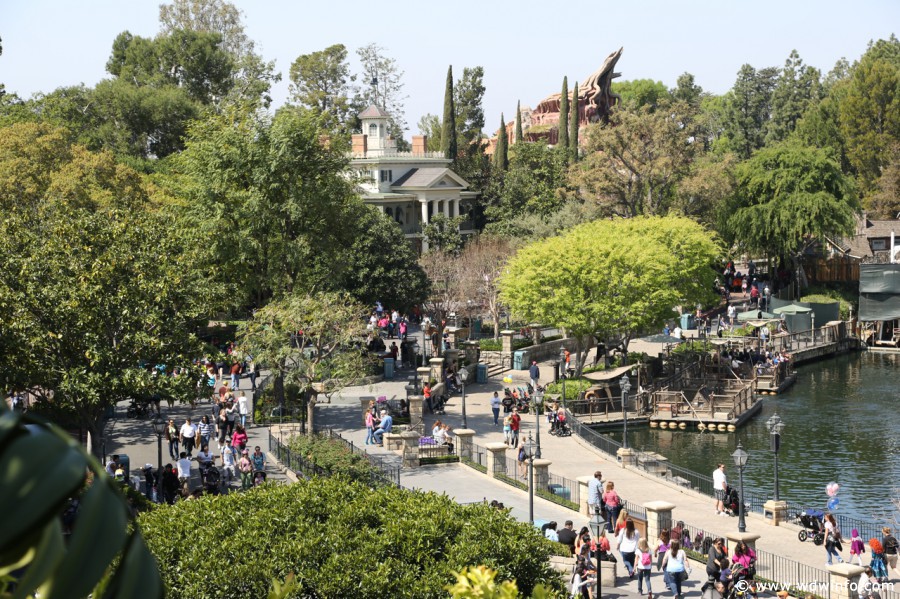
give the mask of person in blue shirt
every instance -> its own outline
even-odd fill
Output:
[[[375,429],[374,433],[375,440],[378,445],[382,445],[383,441],[383,434],[392,432],[392,423],[393,425],[392,417],[388,414],[386,410],[381,410],[381,420],[377,429]]]

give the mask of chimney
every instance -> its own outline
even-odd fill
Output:
[[[425,154],[427,150],[427,135],[417,135],[412,137],[412,154]]]
[[[352,154],[359,154],[365,156],[367,152],[367,134],[352,134]]]

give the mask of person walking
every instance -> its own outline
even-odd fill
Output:
[[[230,367],[231,384],[232,390],[237,391],[240,385],[241,372],[242,368],[239,361],[235,361]]]
[[[824,523],[826,533],[825,546],[827,554],[827,560],[826,565],[832,565],[832,559],[837,557],[838,563],[843,563],[843,560],[839,553],[843,548],[841,542],[841,533],[833,514],[826,514]]]
[[[174,419],[170,419],[166,427],[165,432],[168,443],[169,455],[172,460],[177,460],[179,455],[179,430],[175,423]]]
[[[510,424],[511,444],[513,448],[518,447],[521,418],[516,407],[510,417]]]
[[[613,481],[607,481],[605,491],[602,496],[602,501],[605,506],[607,514],[607,529],[611,534],[614,530],[614,524],[618,517],[619,512],[621,509],[621,502],[620,498],[615,490],[615,486]]]
[[[624,528],[619,533],[617,537],[617,545],[630,579],[633,578],[635,573],[635,559],[638,541],[640,540],[640,533],[635,529],[633,520],[629,519],[625,522]]]
[[[210,419],[208,415],[203,415],[198,426],[198,432],[200,439],[200,447],[209,447],[209,442],[213,432],[213,426],[210,422]]]
[[[198,430],[197,425],[192,424],[190,418],[186,418],[185,422],[180,429],[179,434],[179,439],[182,446],[185,451],[186,457],[191,458]]]
[[[898,540],[892,535],[892,530],[888,527],[882,527],[882,534],[883,536],[881,542],[883,546],[885,554],[885,561],[889,570],[893,570],[899,574],[900,574],[900,569],[898,569],[898,553],[900,553],[900,544],[898,544]]]
[[[643,595],[643,583],[646,582],[647,592],[648,599],[652,599],[652,589],[650,579],[652,568],[652,558],[649,546],[646,539],[640,538],[637,544],[637,550],[635,554],[635,570],[638,581],[638,593]]]
[[[245,448],[242,453],[238,468],[241,474],[242,489],[246,490],[252,487],[252,474],[253,466],[249,456],[249,451]]]
[[[246,392],[241,391],[239,396],[237,400],[237,410],[240,421],[241,426],[246,428],[246,420],[249,413],[249,400],[246,396]]]
[[[532,388],[537,389],[540,377],[540,372],[536,360],[533,360],[530,369],[529,367],[529,372]]]
[[[653,554],[657,557],[657,571],[662,570],[662,566],[663,560],[670,547],[670,533],[668,529],[664,528],[659,533],[657,541],[657,546]]]
[[[366,412],[364,419],[365,424],[367,432],[365,443],[367,445],[375,443],[374,432],[374,407],[370,407]]]
[[[670,544],[670,548],[666,553],[662,564],[664,571],[664,582],[676,598],[682,597],[682,585],[690,573],[690,567],[686,560],[685,552],[681,548],[679,542],[673,540]]]
[[[500,424],[498,423],[501,404],[501,400],[497,391],[494,391],[490,403],[491,409],[493,414],[493,418],[494,426],[496,427]]]
[[[727,569],[729,564],[727,552],[724,539],[720,537],[716,539],[710,548],[708,554],[708,559],[706,567],[706,571],[708,578],[708,582],[713,582],[719,578],[723,570]]]
[[[512,444],[512,433],[511,426],[512,418],[511,414],[505,417],[504,420],[503,427],[505,443],[511,446]]]
[[[604,509],[602,499],[603,492],[602,473],[600,470],[594,472],[593,476],[588,483],[588,503],[592,514],[603,513],[599,511]]]
[[[713,473],[713,487],[715,498],[715,510],[717,515],[727,516],[724,505],[724,501],[727,488],[727,480],[725,472],[725,463],[719,463]]]

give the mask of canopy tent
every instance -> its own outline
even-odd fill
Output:
[[[760,310],[752,310],[744,312],[738,314],[737,317],[738,322],[746,322],[754,320],[767,319],[771,319],[776,318],[775,314],[767,312]]]
[[[627,365],[616,368],[582,374],[583,377],[593,381],[601,382],[618,380],[617,379],[636,367],[638,365]]]
[[[811,308],[798,305],[799,304],[789,304],[780,308],[776,308],[772,311],[776,314],[794,315],[801,314],[806,314],[814,311]]]
[[[862,264],[860,268],[860,286],[859,321],[886,321],[900,318],[900,264]]]

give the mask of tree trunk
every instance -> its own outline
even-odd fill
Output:
[[[104,426],[103,417],[98,418],[87,418],[87,427],[91,440],[91,452],[103,465],[105,444]]]
[[[588,353],[583,346],[583,338],[580,336],[575,336],[576,342],[576,366],[574,374],[575,378],[579,378],[583,370],[587,357]]]
[[[284,416],[285,393],[284,386],[284,376],[282,372],[275,375],[273,383],[273,390],[274,398],[280,409],[280,416]]]
[[[314,437],[315,421],[315,406],[317,402],[317,396],[316,392],[310,390],[308,394],[307,407],[307,413],[306,432],[308,437]]]

